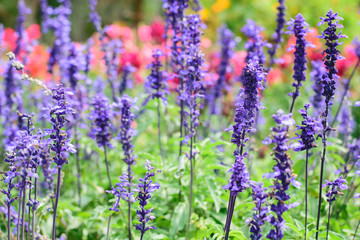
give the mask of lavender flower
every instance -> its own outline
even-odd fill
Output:
[[[236,155],[235,158],[235,164],[233,164],[231,169],[228,171],[233,173],[232,174],[229,183],[222,188],[230,191],[230,195],[237,195],[248,187],[249,187],[249,175],[246,169],[245,163],[243,161],[244,157],[246,157],[246,154],[241,155]]]
[[[325,180],[325,184],[323,184],[323,188],[328,187],[329,187],[329,192],[326,194],[327,200],[330,203],[336,200],[336,196],[338,195],[342,195],[342,192],[338,191],[340,190],[344,190],[348,188],[347,183],[347,181],[340,176],[341,177],[332,182]]]
[[[338,23],[342,18],[338,16],[339,15],[331,10],[326,14],[326,18],[320,17],[321,21],[318,24],[318,26],[328,23],[328,27],[323,31],[319,37],[324,39],[328,48],[322,52],[325,54],[324,61],[325,67],[328,72],[323,75],[322,81],[323,87],[323,91],[322,95],[325,96],[325,101],[326,105],[332,105],[331,99],[332,99],[335,93],[335,80],[339,77],[336,75],[338,71],[335,66],[337,60],[345,59],[340,55],[340,50],[337,50],[337,46],[342,44],[339,39],[348,37],[346,35],[342,35],[341,32],[337,35],[336,32],[338,28],[343,28],[343,26]]]
[[[96,10],[97,2],[98,4],[97,0],[88,0],[89,8],[90,10],[89,17],[94,26],[96,31],[99,33],[101,33],[102,28],[101,25],[101,18],[97,12]]]
[[[120,84],[119,91],[120,95],[124,95],[123,94],[127,88],[132,88],[132,82],[131,84],[130,74],[136,70],[137,69],[130,64],[128,62],[123,68],[122,79]]]
[[[277,26],[273,35],[274,42],[272,46],[268,51],[270,58],[269,69],[270,69],[274,62],[274,57],[276,52],[279,47],[281,42],[283,42],[283,37],[282,39],[284,24],[285,26],[285,0],[279,0],[279,5],[277,8],[278,12],[276,22],[277,20]]]
[[[253,20],[249,19],[248,18],[246,24],[241,30],[248,39],[244,46],[247,51],[247,55],[245,59],[245,63],[249,63],[249,60],[258,61],[260,65],[261,64],[265,64],[266,60],[266,57],[263,49],[264,47],[268,47],[272,46],[265,41],[264,41],[262,35],[261,37],[261,33],[264,29],[260,26],[256,25],[256,24]]]
[[[355,53],[358,59],[360,59],[360,43],[358,39],[359,38],[355,38],[352,43],[353,43],[354,47]]]
[[[228,240],[232,216],[234,209],[237,195],[249,186],[249,175],[244,164],[243,159],[247,156],[247,152],[244,152],[244,148],[245,144],[248,140],[247,134],[252,130],[252,125],[254,122],[255,113],[260,107],[258,100],[259,89],[262,89],[262,82],[266,80],[262,67],[255,61],[250,60],[244,69],[241,79],[243,83],[244,89],[241,89],[236,106],[235,119],[235,123],[232,127],[233,133],[231,142],[237,146],[236,150],[234,151],[235,163],[230,170],[232,174],[230,182],[222,188],[230,190],[230,195],[228,207],[228,212],[225,227],[225,240]]]
[[[52,89],[53,94],[52,99],[53,104],[43,110],[49,112],[48,118],[52,125],[52,129],[47,129],[46,132],[50,134],[50,137],[53,141],[52,145],[50,149],[54,152],[54,161],[57,165],[58,168],[62,168],[63,164],[68,163],[67,156],[68,158],[69,153],[75,153],[75,147],[71,144],[69,139],[67,138],[67,134],[64,128],[67,122],[66,117],[69,114],[73,114],[75,110],[69,107],[67,99],[69,95],[73,94],[67,90],[61,86],[63,85],[58,85]]]
[[[335,201],[337,195],[341,195],[344,194],[340,191],[338,190],[344,190],[348,188],[347,183],[347,181],[340,176],[341,177],[332,182],[325,180],[326,183],[322,186],[325,187],[329,187],[329,191],[326,195],[328,203],[329,201],[328,219],[327,228],[327,232],[326,239],[328,239],[329,227],[330,223],[331,205],[331,203]]]
[[[57,186],[55,200],[53,222],[52,238],[54,239],[56,235],[56,219],[58,203],[60,191],[60,183],[61,171],[63,164],[68,163],[68,158],[69,153],[75,153],[76,151],[75,147],[71,144],[66,132],[64,129],[65,125],[67,122],[66,116],[69,114],[74,114],[74,110],[68,104],[67,99],[68,95],[74,95],[62,86],[62,85],[58,85],[52,89],[52,105],[44,109],[46,112],[46,109],[49,113],[48,117],[52,125],[52,129],[47,129],[46,132],[50,134],[50,138],[53,142],[51,145],[50,149],[54,154],[53,159],[57,166],[58,171],[57,175]]]
[[[47,0],[40,0],[40,12],[42,23],[41,21],[42,31],[44,34],[48,32],[49,28],[48,23],[49,25],[50,14],[52,13],[52,9],[48,7],[48,5]]]
[[[271,173],[266,175],[268,179],[273,177],[275,185],[271,186],[272,191],[270,195],[275,201],[271,206],[271,210],[275,215],[272,216],[269,223],[274,226],[266,237],[270,239],[278,240],[284,237],[283,229],[285,228],[285,221],[282,215],[291,208],[297,206],[297,204],[288,204],[287,202],[291,197],[286,193],[291,184],[296,187],[299,187],[300,183],[295,180],[296,176],[292,172],[292,162],[287,152],[292,148],[288,143],[288,128],[296,122],[291,118],[291,114],[284,114],[282,110],[279,110],[276,115],[273,115],[274,120],[278,126],[272,128],[272,138],[268,138],[262,143],[267,144],[274,144],[273,150],[274,152],[274,159],[276,163]]]
[[[97,95],[94,99],[93,104],[94,110],[90,114],[89,118],[92,122],[92,128],[90,132],[90,137],[94,139],[97,143],[100,148],[106,146],[112,149],[112,146],[109,141],[110,141],[112,136],[110,132],[111,126],[111,119],[113,114],[107,98],[102,95]]]
[[[318,24],[318,26],[327,23],[328,27],[323,31],[319,37],[324,39],[328,48],[322,52],[325,54],[324,61],[325,67],[327,71],[322,77],[321,81],[323,90],[322,94],[325,98],[325,110],[322,115],[322,124],[323,128],[320,137],[322,137],[323,147],[323,152],[321,160],[320,180],[319,189],[319,198],[317,219],[316,230],[316,239],[318,239],[320,219],[320,215],[322,198],[321,196],[322,192],[323,175],[324,171],[325,156],[327,144],[327,136],[328,132],[332,130],[331,126],[328,126],[328,117],[329,109],[332,104],[332,100],[334,96],[335,92],[335,88],[336,82],[334,81],[338,78],[337,71],[335,65],[337,61],[344,58],[340,56],[340,52],[336,47],[341,44],[338,40],[347,36],[341,34],[341,32],[337,34],[337,28],[342,28],[343,26],[338,23],[342,18],[335,13],[331,10],[326,14],[326,18],[320,17],[321,20]]]
[[[25,43],[23,42],[28,42],[26,41],[28,40],[24,39],[26,34],[25,30],[24,23],[26,20],[26,15],[31,13],[31,10],[26,6],[24,1],[22,0],[20,0],[18,3],[18,15],[17,19],[16,32],[18,36],[16,42],[16,47],[14,51],[14,52],[17,56],[20,52],[20,51],[25,49]]]
[[[85,63],[84,59],[76,48],[74,43],[70,44],[70,51],[68,57],[68,74],[70,86],[73,92],[76,94],[77,90],[78,82],[84,78],[83,74],[80,73],[81,70],[82,72],[85,68]]]
[[[115,203],[111,206],[110,210],[113,211],[118,212],[119,210],[118,208],[120,204],[120,200],[122,199],[125,201],[130,201],[134,202],[134,198],[132,197],[133,193],[128,192],[127,188],[131,185],[130,184],[128,181],[128,175],[124,172],[123,174],[119,176],[120,181],[114,185],[117,187],[112,187],[112,190],[105,192],[111,193],[116,199]]]
[[[311,103],[314,109],[314,116],[318,117],[319,115],[320,117],[323,107],[322,86],[321,81],[323,76],[325,72],[325,69],[322,61],[313,61],[311,62],[312,66],[312,70],[310,73],[311,81],[313,81],[312,90],[313,88],[314,94],[311,98]]]
[[[299,110],[298,112],[302,115],[303,119],[304,120],[300,123],[303,125],[297,125],[297,129],[295,130],[301,130],[301,133],[296,133],[297,137],[296,139],[300,139],[298,145],[294,146],[294,151],[301,151],[308,150],[312,148],[317,147],[315,143],[315,135],[318,130],[316,120],[308,115],[308,109],[310,108],[310,104],[305,104],[303,109]]]
[[[122,148],[124,152],[124,156],[123,160],[131,169],[131,165],[135,164],[136,163],[135,159],[136,157],[133,152],[133,145],[132,143],[134,135],[135,137],[136,132],[131,126],[132,122],[133,122],[135,117],[134,113],[132,113],[131,109],[134,108],[134,104],[136,100],[131,98],[127,95],[124,95],[123,97],[119,99],[118,103],[114,104],[116,108],[119,108],[119,112],[121,115],[121,122],[120,131],[118,139],[119,139],[121,144],[122,144]],[[131,174],[132,173],[128,172],[129,178],[131,178]]]
[[[293,79],[296,81],[291,85],[295,88],[294,92],[287,94],[293,98],[291,107],[290,112],[292,112],[294,105],[295,99],[300,95],[299,90],[302,85],[302,82],[306,80],[306,76],[305,75],[307,59],[306,58],[306,47],[313,46],[305,40],[305,37],[309,31],[308,26],[309,26],[305,21],[302,15],[299,13],[295,18],[290,20],[287,24],[288,26],[287,30],[288,30],[287,34],[294,34],[296,38],[296,45],[292,45],[289,50],[295,49],[294,56],[295,56],[294,65],[293,70],[294,68],[294,72]]]
[[[151,229],[158,229],[154,226],[146,226],[147,223],[155,219],[156,218],[150,214],[153,212],[153,208],[146,210],[145,206],[146,207],[148,203],[148,201],[151,197],[151,193],[152,193],[160,188],[160,184],[154,183],[151,179],[155,174],[158,171],[152,172],[150,171],[154,169],[154,167],[152,167],[150,161],[146,160],[145,166],[146,166],[147,171],[144,178],[140,179],[139,182],[137,192],[139,193],[137,198],[139,199],[140,210],[137,210],[137,215],[140,223],[135,225],[136,230],[137,230],[141,231],[141,235],[140,240],[142,240],[145,233],[147,231]]]
[[[255,183],[257,182],[251,181],[250,184],[252,187],[252,198],[255,205],[256,206],[252,209],[256,212],[254,213],[253,214],[253,218],[248,219],[247,222],[251,227],[250,226],[250,230],[251,234],[250,237],[252,240],[256,240],[261,239],[262,235],[261,231],[261,227],[268,221],[268,217],[267,215],[269,211],[267,204],[266,206],[268,195],[268,194],[264,192],[268,189],[264,187],[262,182]]]
[[[147,88],[151,89],[151,95],[152,99],[161,99],[166,106],[167,102],[167,95],[169,94],[168,90],[167,81],[167,76],[165,71],[161,70],[162,65],[160,59],[160,58],[165,55],[159,49],[155,49],[157,50],[154,50],[152,55],[153,59],[153,61],[151,65],[151,73],[147,78]]]
[[[221,46],[220,61],[218,72],[219,77],[218,78],[213,89],[214,93],[213,92],[212,107],[211,114],[215,114],[216,112],[216,100],[221,96],[223,91],[225,87],[227,74],[231,72],[230,60],[231,58],[234,54],[234,49],[236,45],[236,41],[234,39],[234,35],[230,29],[229,29],[224,25],[218,29],[218,35],[220,36],[220,40],[219,42]]]

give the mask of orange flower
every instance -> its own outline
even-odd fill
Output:
[[[211,7],[212,11],[216,13],[219,13],[230,7],[230,0],[217,0]]]
[[[25,68],[29,72],[31,76],[39,78],[45,79],[47,74],[47,63],[49,58],[49,54],[46,49],[43,46],[39,45],[35,45],[29,55],[29,60]]]

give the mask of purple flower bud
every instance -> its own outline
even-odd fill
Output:
[[[310,106],[309,104],[305,104],[303,109],[299,110],[298,112],[302,115],[303,119],[304,120],[300,123],[302,124],[301,126],[297,125],[297,129],[295,130],[301,130],[301,133],[296,133],[297,136],[296,139],[300,139],[299,144],[295,147],[294,145],[294,150],[297,151],[301,151],[308,150],[312,148],[316,147],[315,140],[315,135],[318,130],[319,132],[319,128],[317,127],[318,123],[315,119],[310,117],[308,114],[308,110]]]
[[[332,182],[330,182],[327,180],[325,180],[325,184],[323,184],[323,188],[328,187],[329,187],[329,192],[326,194],[327,200],[330,203],[336,200],[336,196],[340,194],[343,194],[338,190],[344,190],[348,188],[347,183],[347,181],[340,176],[341,177]]]
[[[114,185],[117,187],[112,187],[112,190],[107,190],[106,192],[113,194],[113,195],[116,199],[114,204],[111,206],[110,210],[118,212],[119,210],[118,208],[120,204],[120,200],[122,199],[125,201],[129,201],[134,202],[133,193],[128,192],[128,188],[130,185],[129,181],[128,180],[128,176],[124,171],[123,174],[119,176],[120,181]]]

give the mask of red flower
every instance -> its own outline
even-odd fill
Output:
[[[282,78],[282,71],[280,69],[276,68],[271,70],[270,71],[267,76],[267,81],[269,85],[273,85],[272,84],[281,82]]]
[[[121,56],[121,69],[128,63],[129,63],[133,66],[139,69],[141,65],[141,63],[139,57],[139,53],[137,52],[124,52]]]
[[[35,45],[29,55],[29,59],[27,64],[25,68],[29,72],[31,76],[40,78],[45,79],[47,74],[47,70],[46,66],[49,58],[49,54],[47,50],[42,46],[40,45]]]
[[[247,53],[246,51],[239,51],[235,53],[231,60],[233,62],[234,66],[234,72],[236,76],[240,76],[246,64],[245,65],[245,60]]]

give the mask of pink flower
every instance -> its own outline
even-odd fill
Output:
[[[27,37],[28,35],[28,40],[31,41],[39,39],[41,36],[40,26],[37,24],[32,24],[31,26],[26,29]]]
[[[146,25],[141,25],[143,26],[140,26],[138,30],[138,34],[140,41],[144,42],[148,42],[152,40],[152,31],[151,27],[150,27]]]
[[[231,60],[233,62],[234,68],[234,72],[236,76],[240,76],[244,67],[245,67],[246,63],[245,64],[245,59],[247,54],[246,51],[237,51],[239,52],[235,52],[235,53]]]
[[[11,50],[12,52],[15,49],[16,45],[16,41],[17,37],[14,30],[11,28],[5,28],[3,35],[3,43],[4,47]]]

